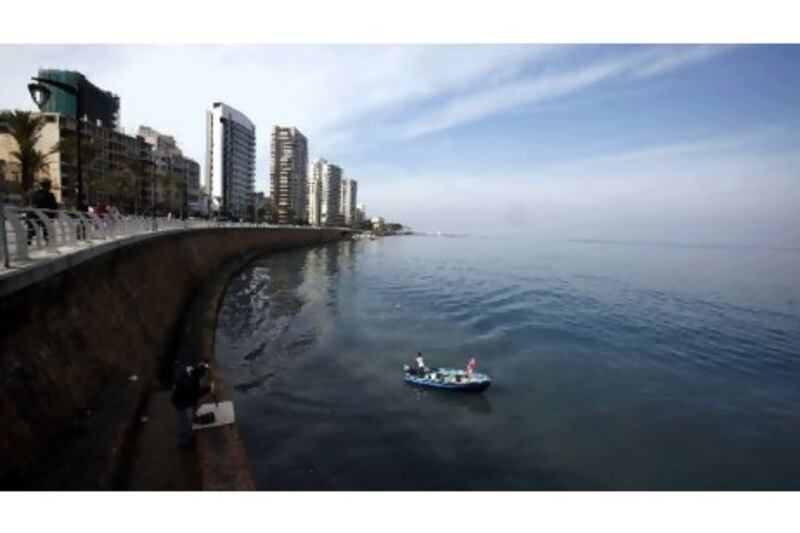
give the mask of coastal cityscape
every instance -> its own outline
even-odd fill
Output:
[[[119,119],[123,103],[117,94],[96,86],[82,72],[54,69],[38,69],[28,89],[39,111],[10,110],[0,111],[0,176],[7,206],[31,206],[31,197],[39,182],[48,179],[58,207],[102,214],[110,211],[122,215],[172,217],[322,227],[342,227],[382,232],[398,226],[379,216],[367,217],[366,206],[358,201],[358,180],[348,177],[343,167],[322,157],[309,160],[309,139],[295,127],[274,126],[268,129],[269,143],[258,144],[257,127],[244,112],[222,102],[211,102],[205,116],[205,159],[202,165],[181,152],[180,139],[144,124],[134,133],[123,132]],[[268,149],[270,165],[269,177],[257,177],[255,170],[256,151]]]
[[[185,515],[203,514],[202,529],[251,529],[228,522],[239,511],[196,491],[228,492],[271,522],[283,496],[301,500],[290,527],[303,530],[305,515],[317,515],[315,492],[356,493],[355,515],[372,506],[370,498],[412,494],[366,524],[374,532],[409,509],[403,529],[414,527],[421,497],[439,509],[439,494],[457,493],[456,510],[439,523],[424,509],[423,526],[510,530],[482,500],[494,496],[523,510],[514,527],[541,527],[521,496],[620,494],[615,516],[630,513],[630,493],[757,492],[771,498],[800,490],[800,366],[797,359],[800,330],[800,46],[786,44],[16,44],[0,45],[0,318],[0,490],[17,493],[110,491],[156,495],[186,529]],[[131,516],[159,525],[148,501],[104,522],[104,531]],[[640,521],[635,531],[648,531],[663,505]],[[584,504],[572,501],[559,521]]]
[[[800,52],[796,8],[784,0],[747,3],[716,0],[516,2],[305,0],[282,2],[141,0],[135,4],[42,0],[4,4],[0,42],[0,479],[5,529],[137,533],[160,529],[236,532],[261,528],[382,533],[453,530],[478,533],[534,530],[667,533],[701,531],[794,533],[800,489],[800,231]]]

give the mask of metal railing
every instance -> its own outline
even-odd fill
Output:
[[[99,214],[67,210],[52,210],[3,206],[4,226],[1,236],[4,240],[0,252],[4,256],[0,270],[23,267],[47,259],[68,254],[103,243],[149,233],[165,231],[188,230],[200,228],[243,228],[247,227],[274,228],[319,229],[315,227],[197,219],[184,219],[165,217],[126,216],[115,214]]]

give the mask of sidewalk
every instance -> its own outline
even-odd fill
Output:
[[[150,490],[163,491],[180,490],[178,491],[200,490],[200,476],[195,445],[185,448],[178,447],[176,434],[177,422],[177,413],[170,400],[171,392],[163,389],[151,395],[140,420],[137,434],[131,450],[131,459],[124,471],[117,489],[137,491]]]

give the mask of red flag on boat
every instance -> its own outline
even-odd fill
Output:
[[[474,371],[476,366],[476,361],[475,357],[472,357],[468,363],[466,370],[467,374],[471,375]]]

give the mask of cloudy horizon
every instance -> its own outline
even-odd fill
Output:
[[[225,102],[248,115],[257,127],[256,190],[268,191],[269,130],[273,125],[296,126],[309,138],[310,158],[323,157],[342,166],[347,177],[359,180],[359,202],[367,204],[368,211],[423,231],[756,244],[798,245],[800,186],[800,48],[796,46],[747,46],[315,45],[2,45],[0,51],[5,83],[0,85],[0,108],[34,110],[25,85],[38,68],[80,70],[94,83],[121,96],[121,124],[130,134],[144,124],[175,137],[184,152],[204,166],[205,112],[215,100]]]

